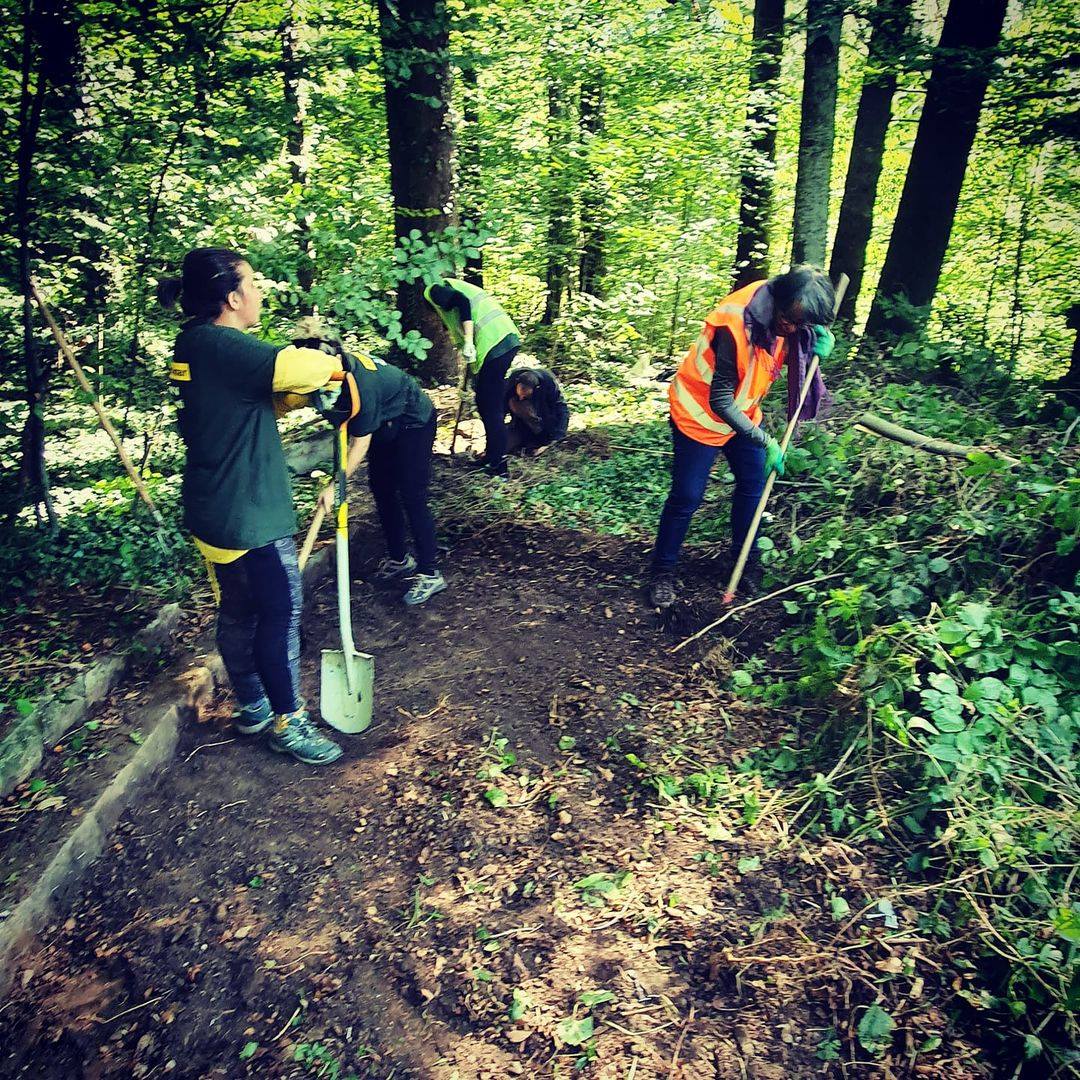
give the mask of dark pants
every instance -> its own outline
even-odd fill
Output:
[[[486,358],[475,378],[475,398],[479,414],[485,430],[486,444],[485,454],[488,468],[493,472],[505,471],[506,435],[504,422],[505,412],[504,383],[510,366],[518,351],[516,347],[498,356]]]
[[[369,481],[390,557],[399,562],[407,553],[405,521],[406,517],[415,545],[419,573],[434,574],[437,570],[437,556],[435,522],[428,505],[432,452],[436,428],[435,414],[423,427],[402,427],[389,431],[381,431],[373,438],[369,452]]]
[[[703,500],[711,468],[719,452],[723,452],[735,478],[731,509],[732,545],[736,553],[741,549],[765,483],[765,450],[746,437],[738,434],[721,447],[703,444],[686,436],[672,424],[673,444],[672,487],[662,510],[652,561],[654,571],[670,571],[674,569],[693,516]]]
[[[240,705],[254,705],[268,697],[274,713],[290,713],[300,708],[299,688],[300,620],[302,603],[301,582],[294,539],[290,536],[253,550],[228,564],[209,564],[220,595],[216,638],[219,651]]]

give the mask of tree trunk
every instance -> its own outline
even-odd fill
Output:
[[[807,0],[807,41],[805,57],[797,176],[794,203],[792,262],[824,266],[828,236],[831,172],[835,126],[840,33],[844,10],[836,0]]]
[[[304,64],[301,39],[305,20],[305,15],[300,0],[293,0],[281,28],[281,53],[284,99],[287,125],[286,146],[294,195],[297,203],[297,280],[301,296],[300,307],[305,314],[310,314],[312,308],[309,294],[314,281],[315,268],[311,237],[312,214],[304,206],[308,177],[308,165],[305,123],[307,116],[308,95],[303,84]]]
[[[33,493],[35,504],[44,503],[50,528],[54,532],[60,527],[51,499],[44,449],[43,403],[49,378],[34,333],[34,311],[30,284],[32,268],[32,211],[30,197],[34,159],[48,81],[42,68],[35,69],[38,54],[36,30],[42,14],[34,9],[32,0],[22,0],[23,33],[20,68],[20,99],[18,121],[19,140],[16,159],[17,171],[15,217],[20,290],[22,294],[22,327],[25,386],[28,413],[20,438],[19,490],[24,498]]]
[[[449,26],[445,0],[379,0],[380,35],[382,47],[391,189],[395,210],[395,236],[399,243],[415,231],[417,238],[430,243],[452,222],[451,185],[452,133],[447,121],[449,86]],[[421,278],[398,283],[397,304],[405,331],[415,330],[434,344],[420,364],[398,345],[391,348],[392,361],[417,371],[428,382],[456,382],[457,359],[441,320],[423,297],[424,283]]]
[[[568,115],[565,89],[560,80],[558,71],[553,68],[548,77],[548,114],[547,119],[548,165],[545,195],[547,215],[547,233],[545,277],[546,297],[541,326],[551,326],[559,318],[563,298],[569,291],[569,262],[574,243],[574,208],[571,192],[567,184],[566,153],[570,139],[567,123]]]
[[[746,122],[741,157],[739,228],[735,261],[735,288],[766,276],[768,271],[769,232],[772,210],[779,81],[783,41],[784,0],[755,0],[752,53],[748,93]]]
[[[479,90],[476,67],[469,61],[461,69],[463,92],[462,112],[463,136],[460,142],[460,180],[461,224],[476,232],[480,230],[484,218],[479,121]],[[467,257],[464,272],[464,279],[480,287],[483,287],[483,259],[482,250],[478,257]]]
[[[889,335],[914,332],[924,320],[935,295],[984,98],[992,72],[993,51],[1000,39],[1007,0],[951,0],[927,88],[925,101],[890,242],[866,330],[868,336],[880,340]]]
[[[607,200],[604,181],[591,149],[603,133],[603,82],[598,74],[582,83],[580,95],[580,124],[583,153],[589,169],[582,188],[581,211],[582,246],[579,267],[579,288],[582,293],[603,298],[602,280],[605,270],[605,211]]]
[[[850,282],[839,312],[840,322],[851,325],[865,269],[866,250],[872,231],[877,189],[883,162],[886,136],[891,119],[899,62],[911,24],[911,0],[880,0],[873,14],[873,25],[847,171],[845,187],[832,253],[830,275],[835,281],[841,271],[848,274]]]

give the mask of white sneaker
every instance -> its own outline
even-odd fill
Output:
[[[422,604],[436,594],[446,589],[447,584],[441,572],[437,571],[430,575],[420,574],[416,575],[411,586],[402,599],[406,605],[413,606]]]

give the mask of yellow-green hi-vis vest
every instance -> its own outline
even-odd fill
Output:
[[[510,334],[521,336],[513,321],[490,295],[477,286],[462,280],[447,278],[442,283],[463,294],[469,299],[474,327],[474,343],[476,347],[476,357],[469,367],[474,374],[478,372],[491,349]],[[455,345],[459,348],[464,344],[464,333],[457,311],[447,312],[432,301],[431,290],[438,281],[425,288],[425,297],[438,313],[446,326]]]

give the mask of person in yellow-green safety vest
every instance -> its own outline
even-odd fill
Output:
[[[240,709],[233,723],[239,735],[253,736],[268,729],[269,748],[311,765],[326,765],[340,757],[343,750],[315,727],[300,695],[300,652],[301,580],[294,537],[297,527],[286,463],[276,420],[282,411],[308,403],[306,395],[329,384],[341,361],[315,349],[274,345],[244,332],[260,322],[262,296],[249,263],[239,253],[223,248],[199,248],[185,255],[181,277],[161,279],[156,292],[166,309],[178,303],[188,318],[176,340],[168,378],[177,406],[177,424],[186,449],[182,486],[183,519],[206,561],[218,604],[217,645]]]
[[[504,380],[522,342],[517,327],[498,303],[482,288],[459,279],[448,278],[428,285],[424,295],[443,321],[455,346],[459,348],[475,380],[475,399],[485,433],[486,445],[483,463],[489,475],[501,477],[507,474],[504,387]]]

